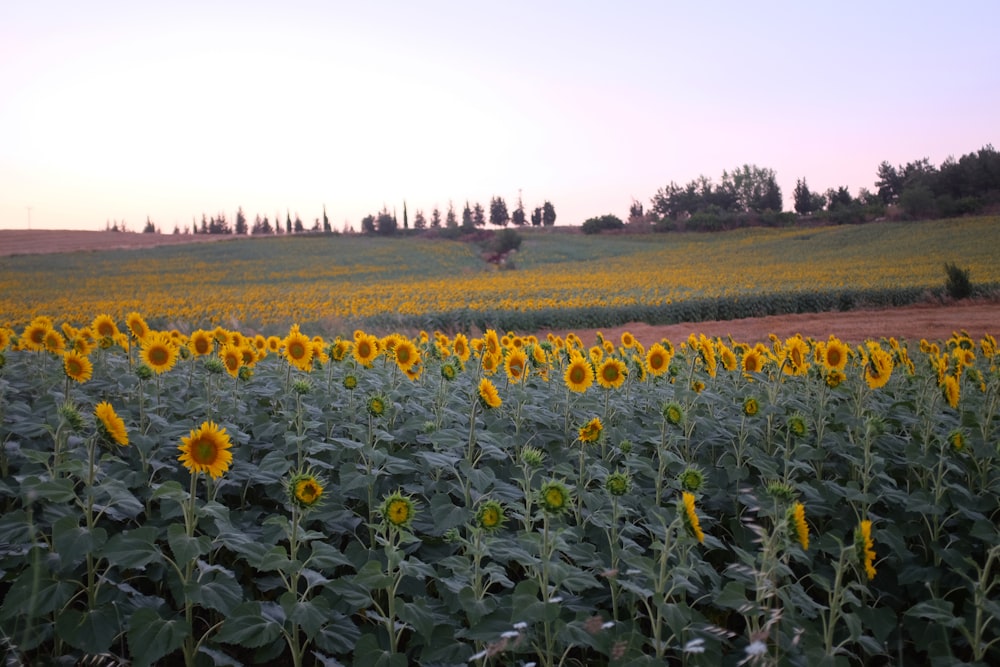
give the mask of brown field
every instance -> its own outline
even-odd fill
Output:
[[[783,339],[797,334],[822,340],[832,334],[845,341],[853,343],[886,337],[915,341],[921,338],[943,340],[962,329],[977,340],[986,334],[1000,335],[1000,298],[948,302],[932,301],[890,309],[781,315],[725,321],[710,321],[657,326],[634,322],[620,327],[574,331],[587,343],[592,343],[598,330],[607,338],[618,341],[622,332],[629,331],[646,347],[664,337],[676,343],[684,340],[692,333],[731,338],[740,342],[766,341],[770,333]],[[232,236],[148,234],[126,232],[27,230],[0,230],[0,256],[114,249],[135,249],[170,244],[227,240]],[[552,332],[564,336],[569,331],[557,330]],[[539,335],[543,336],[550,331],[540,331]]]

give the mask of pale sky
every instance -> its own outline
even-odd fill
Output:
[[[874,187],[878,163],[902,164],[926,156],[934,165],[991,144],[1000,148],[1000,3],[995,0],[939,2],[630,2],[538,1],[390,2],[22,1],[0,4],[0,229],[56,229],[102,229],[108,220],[125,220],[137,232],[149,216],[165,233],[223,211],[231,222],[239,205],[248,216],[298,213],[308,227],[325,206],[335,230],[386,207],[415,212],[479,202],[501,195],[513,211],[520,191],[528,211],[550,199],[562,225],[611,212],[625,219],[633,197],[647,206],[658,188],[750,164],[775,170],[789,210],[796,178],[806,178],[811,189]]]

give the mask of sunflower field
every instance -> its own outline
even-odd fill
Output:
[[[278,334],[294,322],[329,335],[345,334],[356,328],[384,331],[453,331],[576,329],[615,326],[632,322],[669,323],[908,304],[944,290],[946,262],[968,269],[976,290],[990,292],[1000,287],[1000,218],[994,217],[810,228],[754,229],[712,234],[632,234],[597,237],[563,231],[523,230],[524,242],[513,260],[516,270],[490,271],[473,243],[416,237],[382,238],[346,235],[235,239],[222,243],[178,245],[138,251],[70,253],[47,257],[21,256],[0,258],[0,323],[21,328],[39,315],[62,321],[83,322],[102,312],[122,320],[129,311],[141,312],[160,328],[225,327]]]
[[[219,326],[185,332],[151,326],[139,311],[63,322],[43,315],[0,330],[0,635],[8,664],[197,665],[700,665],[997,664],[1000,660],[1000,354],[992,335],[975,340],[959,332],[945,341],[868,341],[860,345],[795,337],[754,344],[701,336],[643,346],[627,333],[617,340],[455,333],[316,335],[295,324],[269,337]]]

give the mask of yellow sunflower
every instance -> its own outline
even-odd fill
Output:
[[[485,333],[483,338],[485,349],[492,355],[499,355],[501,345],[496,331],[492,329],[488,329]]]
[[[882,349],[876,342],[869,341],[864,367],[864,378],[866,382],[871,389],[881,388],[887,384],[890,378],[893,368],[893,362],[891,354]]]
[[[13,332],[9,329],[0,326],[0,352],[7,348],[10,344],[13,336]]]
[[[114,442],[122,446],[127,446],[129,443],[128,434],[124,422],[116,413],[113,407],[107,402],[99,402],[95,408],[95,414],[105,435]]]
[[[93,367],[88,357],[80,354],[74,351],[70,351],[62,354],[64,370],[67,377],[79,383],[87,382],[92,376]]]
[[[451,346],[454,353],[463,364],[468,362],[471,352],[468,341],[467,336],[461,333],[457,333],[454,339]]]
[[[808,343],[799,335],[790,338],[785,341],[784,352],[785,357],[782,367],[783,371],[787,374],[794,375],[802,375],[808,372],[809,366],[809,350]]]
[[[485,407],[489,409],[494,409],[498,408],[502,405],[502,401],[498,393],[496,388],[488,378],[482,378],[479,383],[478,392],[479,401]]]
[[[34,351],[43,351],[45,348],[45,339],[48,332],[52,329],[51,325],[42,320],[36,319],[31,322],[24,330],[20,338],[20,342],[22,349]]]
[[[243,352],[244,348],[226,344],[219,350],[219,356],[228,373],[235,378],[239,376],[240,368],[244,365]]]
[[[178,350],[170,336],[164,333],[148,334],[142,340],[141,344],[140,357],[142,361],[158,374],[168,371],[173,368],[178,357]]]
[[[738,361],[735,352],[725,344],[719,343],[718,348],[718,356],[723,368],[727,371],[735,371],[738,365]]]
[[[824,366],[827,370],[832,370],[843,371],[848,361],[849,350],[848,346],[832,335],[822,348],[824,352],[822,362]]]
[[[475,525],[481,529],[488,532],[496,531],[500,529],[505,519],[503,507],[498,501],[490,499],[483,502],[478,509],[475,518]]]
[[[126,316],[126,326],[135,338],[140,341],[144,339],[149,332],[149,328],[141,314],[133,311]]]
[[[214,479],[221,477],[228,469],[232,461],[231,443],[225,428],[217,426],[213,421],[202,422],[199,428],[191,431],[189,437],[181,437],[180,453],[178,460],[193,474],[203,472],[209,474]]]
[[[609,389],[617,389],[624,383],[627,375],[627,368],[625,363],[619,359],[612,357],[607,357],[600,365],[597,370],[596,377],[597,382],[602,388]]]
[[[480,360],[481,369],[485,375],[493,375],[499,366],[500,360],[498,356],[486,352],[485,351]]]
[[[871,520],[862,520],[855,532],[855,548],[859,563],[862,565],[868,579],[872,580],[876,574],[874,563],[876,556],[873,539],[871,533]]]
[[[805,511],[803,503],[799,502],[795,502],[794,504],[788,511],[787,517],[791,530],[796,537],[800,545],[803,550],[808,550],[809,546],[809,529],[805,519]]]
[[[742,367],[744,374],[748,376],[762,372],[767,357],[765,351],[759,347],[754,347],[745,352],[742,359]]]
[[[413,342],[405,338],[397,340],[393,350],[397,366],[405,373],[410,370],[413,366],[420,363],[420,354],[416,346]]]
[[[550,514],[558,514],[568,509],[571,503],[572,499],[571,493],[565,484],[557,480],[551,480],[541,485],[538,494],[538,500],[540,505],[544,511]]]
[[[578,429],[578,434],[579,440],[584,443],[590,443],[597,442],[600,438],[603,431],[603,425],[599,417],[595,417]]]
[[[626,348],[631,348],[635,346],[637,342],[633,334],[627,331],[622,333],[620,338],[622,346]]]
[[[323,482],[308,469],[291,476],[287,485],[287,491],[290,501],[301,509],[308,510],[320,504],[324,491]]]
[[[362,366],[369,367],[377,356],[379,352],[379,348],[378,339],[373,335],[362,333],[356,337],[353,345],[352,354],[355,360]]]
[[[197,329],[190,336],[188,344],[190,350],[194,356],[204,356],[211,353],[214,347],[214,338],[211,333],[202,329]]]
[[[57,331],[53,329],[49,329],[46,333],[44,340],[44,347],[49,352],[57,355],[62,354],[66,347],[66,342],[62,335]]]
[[[695,498],[693,494],[686,491],[682,493],[682,505],[684,522],[691,534],[697,539],[699,543],[704,543],[704,534],[700,525],[699,519],[696,513],[695,502]]]
[[[311,340],[304,334],[299,331],[298,327],[293,325],[292,329],[283,341],[284,349],[284,355],[289,363],[303,371],[308,372],[312,370],[312,366],[313,348]]]
[[[950,374],[945,376],[944,380],[941,386],[942,392],[945,399],[951,408],[957,408],[960,396],[960,386],[959,379],[955,376]]]
[[[527,354],[521,348],[511,348],[505,358],[504,365],[505,371],[510,381],[514,383],[518,383],[525,379],[528,360]]]
[[[106,314],[100,314],[94,318],[91,325],[91,329],[99,339],[106,339],[113,340],[119,332],[117,325],[113,318]]]
[[[589,361],[577,353],[571,359],[570,363],[565,371],[564,378],[566,384],[569,389],[575,392],[582,393],[586,391],[594,382],[594,371]]]
[[[664,346],[659,343],[654,343],[646,353],[645,362],[646,369],[654,376],[658,376],[664,373],[668,370],[671,360],[671,356]]]

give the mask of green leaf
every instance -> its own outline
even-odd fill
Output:
[[[216,637],[218,642],[240,645],[249,648],[258,648],[268,644],[280,636],[284,613],[277,617],[273,608],[278,606],[272,603],[266,607],[260,602],[247,602],[237,607],[226,619]]]
[[[74,514],[60,518],[52,526],[53,547],[63,561],[69,563],[81,563],[88,553],[92,553],[100,548],[107,540],[107,531],[100,527],[91,530],[79,525],[80,517]]]
[[[48,479],[42,480],[35,476],[28,476],[20,483],[26,506],[36,501],[45,501],[57,504],[64,504],[73,502],[77,498],[74,488],[74,483],[70,478]]]
[[[329,609],[321,598],[311,601],[296,600],[295,595],[287,592],[281,596],[281,606],[289,620],[300,627],[307,635],[311,639],[318,633],[325,622]]]
[[[153,526],[144,526],[130,531],[113,535],[98,553],[119,569],[143,569],[151,563],[162,563],[162,554],[159,547],[156,543],[157,531]]]
[[[40,563],[34,563],[22,571],[6,593],[0,611],[0,620],[21,616],[30,618],[43,616],[63,607],[76,591],[76,586],[69,582],[58,581],[48,572],[46,566]]]
[[[417,634],[423,637],[431,637],[436,625],[445,621],[431,609],[426,598],[418,598],[413,603],[403,601],[398,607],[398,616],[401,621],[413,627]],[[473,589],[467,589],[471,593]]]
[[[130,616],[127,638],[133,664],[139,666],[152,665],[182,646],[183,642],[191,633],[191,629],[184,618],[164,619],[155,610],[148,608],[140,608]]]
[[[339,550],[325,542],[315,541],[310,544],[311,553],[307,560],[307,564],[319,570],[333,570],[341,566],[352,566],[351,561]]]
[[[189,499],[188,494],[188,490],[184,489],[178,481],[170,480],[158,486],[151,495],[151,500],[158,500],[167,499],[172,500],[182,505],[186,504]]]
[[[175,560],[178,564],[192,562],[201,555],[208,553],[211,545],[210,540],[207,536],[187,536],[185,526],[177,522],[168,526],[168,543]]]
[[[322,627],[319,633],[313,638],[317,646],[332,653],[345,654],[352,652],[360,636],[360,629],[352,622],[350,618],[336,611],[326,611],[326,625]]]
[[[961,627],[964,623],[963,619],[954,617],[952,602],[940,599],[933,599],[921,602],[915,605],[906,611],[905,615],[910,616],[914,616],[928,620],[933,623],[942,625],[946,627]]]
[[[189,582],[185,588],[185,593],[189,600],[206,608],[215,610],[224,615],[228,614],[238,605],[243,602],[243,592],[242,588],[231,572],[218,568],[213,571],[204,574],[196,581]]]
[[[119,619],[114,609],[108,606],[84,611],[69,609],[64,611],[57,616],[55,624],[56,631],[60,638],[73,647],[89,654],[100,654],[108,650],[121,629],[119,625]]]
[[[359,640],[355,648],[355,664],[373,667],[406,667],[408,663],[407,658],[404,654],[397,653],[393,654],[379,646],[374,634],[364,634]]]

